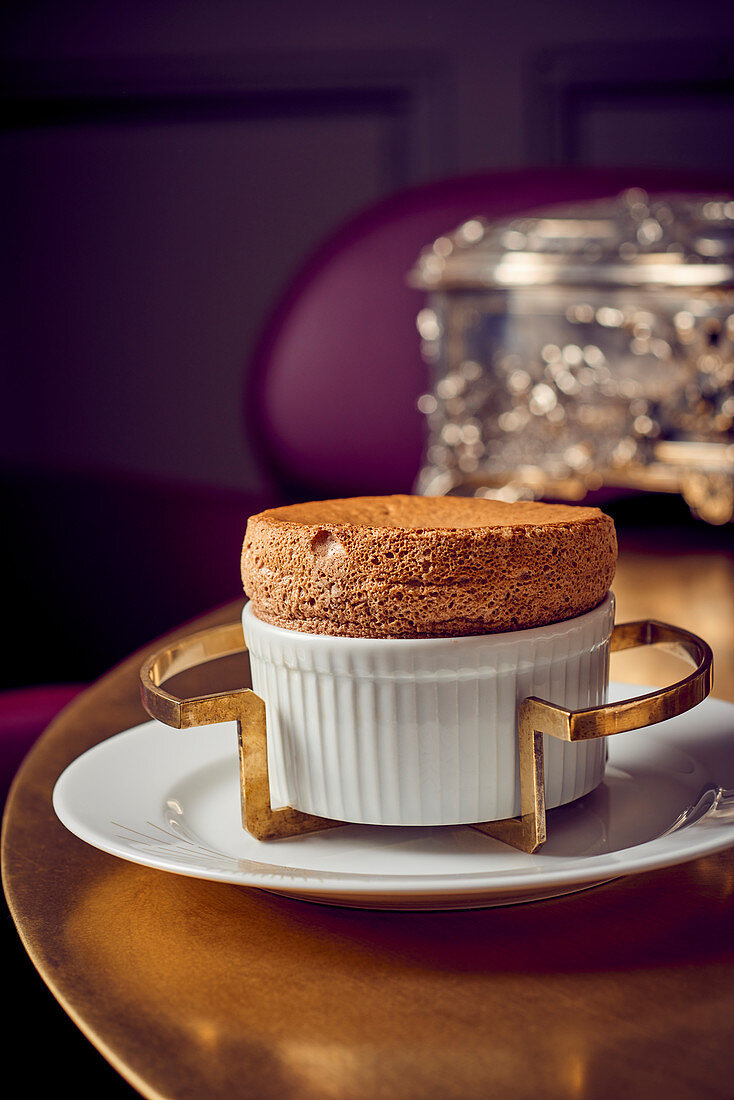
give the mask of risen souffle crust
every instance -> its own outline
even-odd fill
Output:
[[[535,627],[572,618],[600,604],[611,586],[618,548],[612,519],[596,508],[538,503],[509,503],[469,498],[397,495],[311,502],[270,509],[249,518],[242,553],[242,581],[256,616],[267,623],[294,631],[352,637],[411,638],[477,635]]]

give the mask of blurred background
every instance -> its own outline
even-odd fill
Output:
[[[480,208],[486,193],[502,214],[542,200],[549,178],[571,199],[627,186],[705,180],[715,189],[734,179],[734,55],[728,5],[710,0],[687,4],[656,0],[589,5],[579,0],[488,2],[281,0],[256,5],[232,0],[10,1],[0,11],[2,87],[1,259],[4,270],[0,471],[3,499],[3,572],[10,626],[3,686],[94,678],[132,650],[204,610],[240,595],[239,550],[249,513],[294,497],[410,490],[420,465],[425,429],[415,401],[428,384],[414,321],[424,297],[404,282],[420,247]],[[368,238],[376,209],[382,231],[416,187],[433,202],[432,216],[361,262],[383,278],[385,304],[362,317],[358,284],[351,290],[354,319],[317,312],[290,335],[290,366],[269,376],[278,326],[339,242]],[[723,560],[729,553],[731,528],[703,525],[674,494],[612,501],[608,507],[633,542],[641,515],[707,544]],[[335,380],[356,372],[350,409],[324,386],[323,355]],[[291,394],[290,426],[266,421],[279,388]],[[389,300],[401,302],[400,333],[386,322]],[[321,350],[332,319],[339,340]],[[459,191],[440,190],[457,176]]]

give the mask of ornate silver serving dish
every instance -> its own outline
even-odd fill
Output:
[[[418,402],[428,421],[428,444],[416,491],[429,495],[460,493],[511,500],[547,497],[580,501],[592,490],[608,487],[681,493],[695,513],[711,523],[727,523],[734,511],[734,198],[672,195],[652,197],[634,188],[616,199],[564,209],[557,207],[500,223],[473,218],[423,251],[410,279],[428,295],[417,321],[423,352],[432,372],[432,388]]]

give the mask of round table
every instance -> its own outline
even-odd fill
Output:
[[[21,767],[7,804],[2,840],[5,893],[27,953],[65,1011],[122,1077],[145,1097],[210,1098],[235,1096],[337,1100],[502,1097],[690,1097],[730,1095],[734,1061],[734,850],[666,870],[614,881],[573,896],[507,908],[431,913],[361,911],[310,904],[261,891],[189,878],[124,862],[86,845],[57,822],[50,797],[57,776],[78,754],[110,735],[147,720],[137,695],[141,650],[87,689],[45,732]],[[734,580],[729,557],[659,559],[645,552],[622,554],[617,580],[618,618],[659,617],[700,633],[711,643],[719,667],[714,693],[734,701]],[[235,618],[241,605],[234,603],[202,617],[169,637]],[[632,679],[641,674],[638,659],[629,672],[612,669],[615,678]],[[226,680],[234,674],[225,664],[205,675]],[[644,683],[668,673],[644,670]]]

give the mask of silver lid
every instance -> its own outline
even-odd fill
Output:
[[[469,219],[453,233],[440,237],[422,252],[409,278],[411,285],[427,290],[461,288],[500,288],[546,286],[590,286],[725,287],[734,285],[734,199],[726,196],[674,195],[651,196],[634,187],[615,199],[549,208],[503,222],[489,221],[481,216]]]

